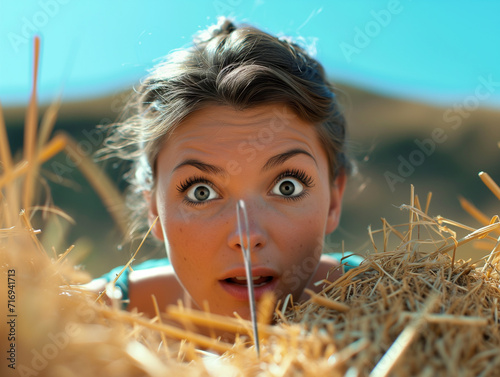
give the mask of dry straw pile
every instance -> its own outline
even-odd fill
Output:
[[[0,110],[0,262],[1,322],[9,324],[0,326],[1,375],[50,376],[334,376],[495,376],[500,368],[500,334],[498,329],[499,287],[498,259],[500,226],[498,218],[488,219],[469,203],[462,201],[462,205],[484,225],[477,230],[441,217],[434,218],[428,215],[430,195],[423,208],[412,191],[410,204],[401,207],[409,212],[408,224],[392,226],[384,219],[382,229],[368,232],[373,244],[373,251],[362,264],[333,283],[325,281],[322,293],[299,305],[292,302],[274,304],[270,298],[261,303],[259,316],[260,358],[256,354],[251,332],[251,324],[238,318],[225,318],[180,307],[169,308],[168,317],[184,324],[179,328],[165,323],[167,312],[150,319],[102,303],[76,285],[89,280],[90,276],[76,270],[66,257],[72,250],[44,250],[38,238],[44,223],[37,230],[31,223],[34,215],[40,211],[49,219],[66,215],[52,206],[36,206],[34,202],[40,181],[39,167],[46,160],[68,147],[71,141],[63,136],[49,137],[57,111],[57,103],[48,110],[38,128],[35,86],[27,115],[23,161],[13,163]],[[105,180],[89,161],[82,165],[107,204],[116,196]],[[456,249],[469,247],[471,251],[479,245],[491,251],[480,268],[472,261],[455,260]],[[480,177],[500,199],[500,189],[484,172]],[[216,337],[221,333],[237,334],[232,342]],[[197,334],[196,326],[212,329],[206,335]],[[399,239],[399,246],[389,247],[391,238]]]

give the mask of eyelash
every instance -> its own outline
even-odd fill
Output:
[[[306,188],[310,188],[314,186],[314,180],[305,171],[297,169],[288,169],[283,172],[279,174],[272,184],[271,187],[275,185],[280,181],[285,178],[290,177],[298,179]],[[199,183],[204,183],[215,189],[213,183],[207,179],[201,176],[194,176],[186,179],[176,186],[177,191],[182,194],[188,190],[192,186]],[[309,193],[305,191],[301,194],[296,196],[290,197],[282,197],[286,200],[299,200]],[[185,202],[191,205],[200,205],[205,204],[202,202],[193,202],[184,198]]]
[[[213,188],[213,183],[211,182],[207,179],[200,176],[194,176],[187,179],[182,182],[176,187],[179,193],[183,193],[189,189],[189,188],[195,184],[199,183],[203,183],[208,185]]]
[[[278,176],[274,181],[272,185],[273,186],[279,182],[281,180],[287,177],[289,177],[296,178],[308,188],[313,187],[314,185],[312,177],[309,176],[305,171],[297,169],[287,169]]]

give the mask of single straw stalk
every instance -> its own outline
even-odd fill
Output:
[[[11,171],[13,167],[13,163],[11,155],[9,141],[3,114],[3,110],[0,102],[0,166],[4,174],[6,174]]]
[[[311,296],[310,300],[312,302],[329,308],[340,312],[346,312],[350,309],[348,305],[343,304],[339,302],[334,301],[325,297],[322,297],[316,294],[311,290],[306,288],[304,291]]]
[[[460,204],[465,211],[475,219],[482,225],[487,225],[490,223],[490,219],[482,212],[476,207],[466,199],[462,197],[459,197],[459,200]]]
[[[0,170],[2,174],[7,176],[12,175],[13,165],[6,127],[4,119],[2,106],[0,102]],[[17,203],[17,199],[18,193],[12,185],[6,188],[6,198],[0,198],[0,205],[3,201],[4,214],[5,218],[4,220],[7,225],[12,225],[16,215],[17,209],[8,203]],[[3,196],[1,192],[0,190],[0,195]],[[0,221],[2,221],[1,216]]]
[[[480,317],[461,316],[441,314],[428,314],[423,316],[428,323],[441,324],[447,324],[455,326],[476,326],[480,327],[488,325],[488,319]],[[421,315],[420,313],[406,312],[401,312],[402,316],[413,318],[415,318]]]
[[[25,210],[21,210],[20,215],[22,221],[24,225],[26,230],[28,230],[28,231],[33,242],[42,256],[47,257],[47,255],[43,247],[39,241],[36,235],[36,234],[40,232],[34,229],[33,228]]]
[[[160,325],[163,325],[159,308],[156,298],[153,294],[151,297],[154,306],[156,317],[157,318]],[[167,359],[171,358],[168,348],[168,343],[164,333],[162,331],[161,335],[163,350],[164,348]]]
[[[484,172],[480,172],[479,175],[480,178],[483,182],[491,191],[499,200],[500,198],[500,188],[495,182],[489,175],[488,173]]]
[[[414,212],[413,211],[409,211],[409,215],[408,234],[408,241],[412,239],[413,224],[413,220]],[[410,205],[413,209],[414,205],[415,197],[414,191],[414,187],[412,184],[410,187],[411,194],[410,192],[410,198],[411,202]],[[410,242],[408,242],[407,249],[407,252],[410,253],[410,246],[411,248]]]
[[[61,106],[61,100],[59,97],[57,100],[50,104],[43,117],[41,124],[40,129],[37,146],[37,151],[39,151],[48,141],[53,129],[55,125],[59,110]]]
[[[38,119],[37,92],[38,69],[39,63],[40,41],[39,37],[37,35],[34,39],[34,56],[33,75],[32,90],[29,103],[25,124],[24,154],[24,158],[27,162],[29,171],[26,177],[23,193],[23,206],[26,211],[28,211],[33,199],[34,183],[38,166],[38,161],[36,158],[36,140]]]

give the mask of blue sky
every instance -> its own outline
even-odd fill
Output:
[[[32,64],[32,35],[39,34],[42,40],[41,66],[39,78],[39,97],[42,102],[49,102],[62,92],[63,100],[76,100],[106,95],[132,86],[163,56],[174,49],[186,46],[195,32],[215,22],[218,15],[232,16],[237,22],[250,23],[271,33],[289,35],[309,45],[334,81],[376,91],[383,94],[446,106],[463,102],[480,91],[479,103],[483,106],[500,107],[500,1],[418,1],[412,0],[368,1],[315,1],[218,0],[202,1],[136,1],[28,0],[20,2],[0,0],[0,101],[5,105],[24,105],[29,98]]]

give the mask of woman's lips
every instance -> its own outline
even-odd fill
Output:
[[[219,282],[223,289],[235,299],[239,301],[249,301],[248,285],[244,268],[238,268],[232,270],[225,274]],[[279,280],[275,271],[267,268],[252,268],[252,277],[254,288],[255,299],[259,300],[265,292],[274,290]]]
[[[249,301],[248,284],[236,284],[227,280],[220,280],[219,282],[223,289],[228,293],[235,299],[239,301]],[[276,286],[278,282],[278,279],[273,277],[269,277],[266,282],[258,285],[254,285],[254,295],[256,300],[259,300],[265,292],[269,291],[273,291]]]

